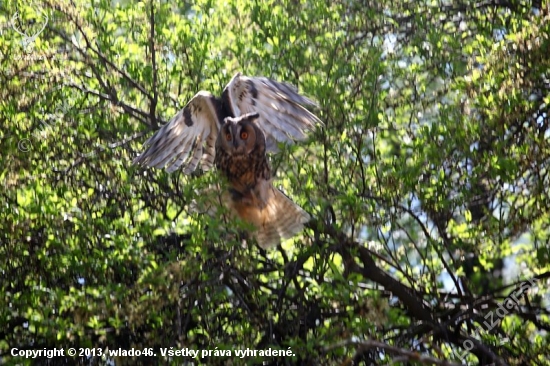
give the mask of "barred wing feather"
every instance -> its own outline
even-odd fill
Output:
[[[316,107],[314,102],[298,93],[295,87],[288,84],[274,81],[264,77],[247,77],[237,73],[225,88],[223,96],[223,100],[230,108],[235,116],[240,116],[248,113],[259,112],[259,125],[266,136],[267,147],[268,151],[277,152],[277,142],[283,142],[288,143],[306,138],[307,133],[323,123],[304,106]]]
[[[181,110],[165,125],[143,144],[149,147],[140,155],[132,163],[150,167],[165,168],[168,172],[172,172],[184,166],[184,173],[190,173],[195,170],[200,162],[203,170],[208,170],[213,166],[215,154],[215,143],[221,121],[221,101],[208,92],[202,91],[195,95],[187,105]]]

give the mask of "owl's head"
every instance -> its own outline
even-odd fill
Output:
[[[259,117],[258,113],[254,112],[235,118],[229,117],[225,118],[224,122],[220,130],[218,138],[218,145],[222,147],[226,152],[232,155],[246,155],[250,154],[256,149],[255,153],[265,154],[265,136],[255,122]]]

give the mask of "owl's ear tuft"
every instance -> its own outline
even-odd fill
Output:
[[[223,120],[222,126],[229,124],[233,122],[233,123],[236,122],[237,118],[227,117]]]
[[[254,113],[249,113],[243,116],[243,119],[248,119],[254,121],[258,119],[259,117],[259,113],[257,112],[252,112]]]

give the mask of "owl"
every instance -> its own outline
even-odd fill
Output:
[[[219,193],[221,203],[227,208],[229,213],[249,223],[254,229],[252,233],[261,247],[265,249],[278,245],[281,241],[295,236],[310,219],[310,215],[273,185],[273,179],[267,153],[277,153],[279,142],[288,143],[305,139],[308,133],[323,123],[305,107],[317,106],[311,100],[299,94],[293,86],[262,77],[248,77],[237,73],[224,89],[220,99],[207,92],[201,90],[172,119],[145,142],[146,150],[134,160],[134,164],[165,169],[170,173],[182,168],[185,174],[191,174],[200,165],[205,172],[214,166],[228,181],[228,189]]]

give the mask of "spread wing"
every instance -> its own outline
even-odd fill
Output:
[[[289,142],[305,139],[307,133],[323,122],[303,106],[317,106],[314,102],[298,93],[296,88],[288,84],[274,81],[264,77],[247,77],[237,73],[225,88],[222,98],[224,103],[229,107],[235,117],[258,111],[260,116],[258,124],[266,136],[266,143],[268,151],[277,151],[277,142]]]
[[[218,135],[218,131],[223,119],[221,112],[222,105],[221,101],[208,92],[200,91],[189,102],[185,107],[181,110],[165,125],[143,144],[149,147],[140,155],[134,159],[133,163],[150,167],[165,168],[169,172],[173,172],[183,165],[185,174],[194,171],[200,161],[204,170],[208,170],[212,167],[215,156],[215,143]]]

